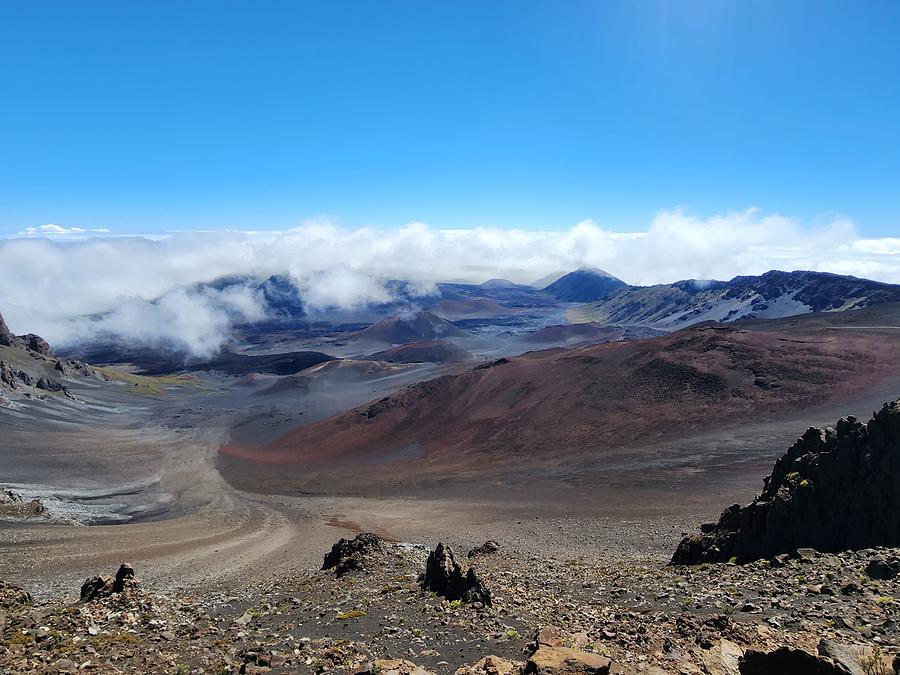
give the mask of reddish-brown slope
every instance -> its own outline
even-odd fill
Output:
[[[221,450],[232,466],[275,465],[279,474],[334,475],[345,469],[391,464],[393,472],[407,470],[419,477],[432,472],[464,472],[589,457],[617,448],[771,412],[780,412],[854,394],[881,377],[896,376],[900,369],[900,339],[865,331],[789,328],[779,332],[717,327],[696,327],[657,339],[611,343],[582,348],[531,353],[459,374],[417,384],[394,395],[324,421],[298,429],[266,447],[230,446]]]

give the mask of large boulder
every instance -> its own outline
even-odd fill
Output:
[[[525,665],[523,674],[542,675],[604,675],[610,672],[614,664],[609,658],[593,653],[583,651],[575,647],[576,641],[567,637],[555,627],[546,626],[538,630],[533,650]]]
[[[885,404],[866,425],[852,417],[842,418],[834,428],[810,428],[776,463],[771,475],[765,479],[763,491],[747,506],[734,505],[726,509],[716,524],[704,525],[700,533],[684,538],[673,555],[672,564],[695,564],[704,562],[749,561],[792,552],[807,547],[826,552],[882,546],[900,546],[900,401]]]
[[[740,660],[745,652],[737,643],[723,639],[715,643],[712,647],[701,652],[700,660],[705,672],[711,675],[740,675]]]
[[[40,336],[33,334],[29,334],[22,336],[27,349],[38,354],[48,357],[52,357],[53,353],[49,343]]]
[[[351,540],[342,538],[333,545],[331,550],[324,558],[322,570],[334,569],[338,578],[351,571],[360,570],[364,568],[365,559],[372,554],[383,550],[383,543],[381,538],[372,533],[361,533]]]
[[[67,390],[65,386],[58,380],[52,378],[42,377],[37,380],[35,387],[44,391],[56,393],[57,392],[66,392]]]
[[[826,657],[811,654],[803,650],[786,647],[782,647],[773,651],[767,652],[749,649],[740,660],[739,665],[741,675],[771,675],[779,673],[794,675],[850,675],[851,671],[844,666]]]
[[[900,572],[900,557],[893,555],[887,556],[877,556],[868,561],[866,568],[866,573],[870,578],[880,580],[889,580],[895,578]]]
[[[612,662],[609,658],[596,654],[565,647],[542,647],[529,657],[523,672],[527,675],[604,675],[610,672]]]
[[[464,602],[480,602],[486,605],[491,605],[491,593],[482,583],[471,566],[464,575],[461,568],[455,560],[453,552],[449,546],[440,543],[429,555],[426,564],[426,569],[421,581],[424,588],[444,597],[450,600],[460,600]]]
[[[883,673],[894,673],[893,658],[882,652],[880,648],[872,644],[844,644],[828,639],[821,639],[817,648],[819,656],[828,658],[853,675],[867,675]]]

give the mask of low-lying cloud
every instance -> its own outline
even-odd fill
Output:
[[[177,233],[151,237],[115,237],[103,232],[57,226],[31,228],[21,236],[0,241],[0,311],[15,332],[37,332],[60,346],[111,334],[140,343],[168,343],[200,355],[210,355],[227,339],[232,321],[263,319],[267,309],[257,289],[239,285],[218,290],[197,286],[226,276],[265,278],[274,274],[289,274],[309,309],[354,308],[392,300],[389,279],[407,279],[423,292],[433,289],[436,282],[450,280],[480,282],[497,276],[526,284],[553,272],[588,266],[600,267],[632,284],[664,283],[686,278],[727,279],[740,274],[759,274],[772,269],[829,271],[900,284],[900,238],[860,239],[852,222],[842,217],[809,228],[789,219],[752,209],[703,219],[681,210],[660,212],[644,233],[618,233],[586,220],[565,231],[542,232],[485,228],[470,230],[436,230],[418,222],[392,230],[346,229],[327,222],[309,222],[289,231]]]

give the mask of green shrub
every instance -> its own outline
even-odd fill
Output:
[[[344,612],[340,613],[334,617],[338,620],[345,620],[355,618],[359,618],[367,615],[367,612],[363,610],[351,610]]]

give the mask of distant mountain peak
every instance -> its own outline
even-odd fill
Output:
[[[615,292],[628,286],[623,281],[598,268],[587,268],[583,267],[567,274],[544,288],[544,291],[560,300],[567,302],[588,302],[601,300],[608,297]]]
[[[593,266],[581,266],[575,272],[582,272],[591,274],[603,277],[614,279],[621,281],[621,280],[601,268]]]
[[[482,283],[480,287],[488,289],[509,288],[514,288],[519,285],[507,279],[499,278],[492,278]]]

